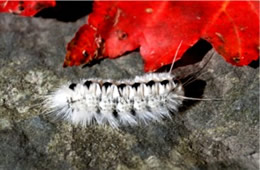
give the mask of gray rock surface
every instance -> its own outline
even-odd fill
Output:
[[[51,19],[27,18],[6,14],[0,14],[0,161],[0,169],[108,169],[115,169],[119,170],[130,169],[214,169],[259,169],[259,69],[254,69],[250,67],[235,67],[227,63],[219,55],[214,55],[203,72],[207,72],[199,78],[205,83],[204,98],[222,98],[222,101],[202,101],[194,102],[185,107],[170,120],[166,119],[161,123],[152,123],[146,126],[130,127],[123,127],[117,130],[109,127],[93,126],[85,128],[75,127],[63,121],[56,121],[43,114],[40,98],[63,83],[72,80],[91,77],[110,78],[118,79],[123,78],[129,78],[143,73],[142,61],[138,52],[131,53],[124,57],[113,60],[104,60],[99,64],[83,69],[79,67],[67,68],[62,68],[66,45],[80,26],[84,23],[86,19],[82,19],[74,23],[63,23]],[[175,69],[175,73],[189,74],[199,69],[203,64],[204,60],[200,63]],[[189,90],[197,90],[194,85]]]

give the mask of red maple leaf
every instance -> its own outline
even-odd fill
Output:
[[[139,48],[145,64],[145,71],[154,71],[164,65],[171,64],[174,54],[180,42],[183,42],[177,56],[176,60],[180,59],[184,52],[202,38],[210,42],[216,50],[219,53],[229,62],[237,66],[248,65],[251,61],[259,59],[259,30],[258,26],[259,20],[259,2],[238,2],[222,1],[212,2],[208,1],[204,2],[167,1],[159,2],[100,2],[96,1],[93,7],[93,11],[88,18],[88,23],[83,26],[68,45],[64,66],[72,66],[87,63],[94,59],[98,59],[106,57],[115,58],[129,51]]]
[[[33,16],[38,12],[43,9],[49,7],[53,7],[56,5],[56,1],[55,0],[49,1],[41,1],[37,0],[25,1],[11,1],[5,0],[7,1],[1,1],[0,4],[0,12],[5,12],[17,14],[23,16]]]

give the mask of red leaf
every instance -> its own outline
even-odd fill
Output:
[[[70,66],[77,65],[89,62],[94,59],[107,57],[112,58],[118,57],[126,52],[139,48],[145,64],[145,71],[153,71],[163,66],[171,63],[175,52],[180,42],[183,41],[182,45],[177,56],[177,60],[180,59],[184,52],[193,45],[201,38],[208,40],[219,53],[224,56],[227,61],[238,66],[249,64],[253,60],[257,60],[259,47],[259,32],[258,28],[259,18],[259,14],[257,10],[259,6],[259,2],[225,2],[221,1],[213,2],[187,2],[183,1],[159,2],[97,2],[94,3],[93,11],[88,18],[88,24],[82,27],[73,39],[68,45],[64,66]],[[88,56],[82,54],[83,50],[88,53]]]
[[[67,49],[66,60],[64,63],[64,67],[69,66],[75,65],[77,66],[83,63],[86,63],[94,59],[95,56],[97,56],[97,54],[95,54],[99,48],[97,48],[97,44],[99,44],[94,42],[97,40],[97,39],[95,35],[96,31],[91,27],[90,26],[85,24],[85,25],[82,26],[76,34],[75,36],[67,46]]]
[[[5,0],[7,1],[1,1],[0,4],[0,12],[5,12],[17,14],[23,16],[33,16],[38,12],[44,8],[50,7],[54,7],[56,5],[56,1],[52,0],[53,1],[41,1],[37,0],[29,1],[11,1]]]
[[[213,17],[214,21],[213,22],[214,25],[207,25],[201,37],[211,42],[214,47],[219,54],[225,57],[226,61],[238,66],[248,65],[251,62],[258,59],[259,55],[259,2],[227,2],[222,4],[222,5],[218,12]]]

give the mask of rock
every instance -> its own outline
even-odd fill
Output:
[[[206,101],[186,102],[179,113],[173,116],[172,120],[167,119],[160,123],[152,123],[148,125],[142,125],[135,127],[122,127],[118,129],[102,126],[90,126],[86,128],[76,127],[64,121],[56,121],[45,114],[42,107],[41,98],[57,87],[65,82],[78,80],[82,78],[96,77],[117,79],[124,78],[130,78],[143,73],[142,61],[138,52],[133,52],[115,60],[105,60],[91,67],[76,67],[64,69],[62,66],[65,54],[65,46],[80,26],[85,22],[84,18],[74,23],[63,23],[53,19],[27,18],[6,14],[0,14],[0,106],[0,169],[7,169],[153,169],[259,169],[259,113],[258,109],[259,99],[259,69],[248,67],[235,67],[227,63],[219,55],[214,55],[202,72],[207,72],[185,87],[187,94],[202,91],[204,98],[220,98],[220,101]],[[209,57],[204,57],[203,62],[178,68],[173,71],[179,76],[188,75],[197,71],[206,63]]]

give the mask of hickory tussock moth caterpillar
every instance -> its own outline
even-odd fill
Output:
[[[181,84],[176,82],[174,76],[167,73],[152,73],[142,76],[138,76],[131,80],[123,80],[119,81],[96,79],[91,79],[83,80],[78,83],[72,83],[61,87],[49,96],[45,102],[46,105],[49,109],[70,122],[74,124],[80,124],[84,126],[89,125],[94,119],[99,124],[103,124],[107,123],[114,127],[118,127],[120,124],[125,125],[135,125],[139,121],[145,122],[150,121],[156,121],[161,120],[162,117],[169,117],[171,112],[176,112],[183,99],[179,97],[184,95],[183,89]]]
[[[170,112],[177,112],[178,108],[187,97],[184,96],[184,91],[182,85],[171,72],[173,67],[173,63],[168,73],[149,73],[142,76],[137,76],[133,79],[119,80],[121,81],[96,79],[98,78],[82,80],[78,83],[69,83],[61,87],[47,97],[44,104],[47,108],[48,112],[52,112],[73,124],[85,126],[90,124],[95,121],[99,124],[108,124],[113,127],[117,127],[121,125],[135,125],[139,122],[159,121],[164,117],[170,117]],[[173,62],[174,62],[181,44],[181,42],[176,51]]]

